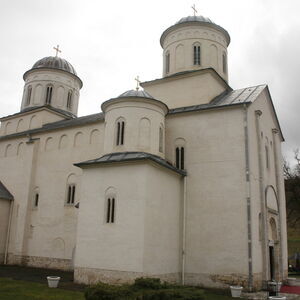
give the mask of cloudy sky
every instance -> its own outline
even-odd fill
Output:
[[[102,102],[136,86],[134,79],[138,74],[141,80],[145,81],[161,77],[162,69],[162,50],[159,43],[160,36],[163,31],[182,17],[192,14],[191,6],[195,3],[199,14],[208,17],[226,29],[231,36],[231,43],[228,50],[229,62],[229,84],[235,89],[265,83],[269,86],[286,141],[284,145],[284,155],[291,160],[293,149],[300,146],[299,114],[300,88],[300,0],[208,0],[204,1],[194,0],[115,0],[111,1],[93,0],[0,0],[0,117],[19,111],[23,86],[22,76],[38,59],[55,54],[53,47],[59,44],[62,51],[61,56],[66,59],[73,65],[84,84],[81,94],[79,116],[99,112]]]

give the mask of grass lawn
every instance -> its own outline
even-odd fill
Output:
[[[84,300],[84,296],[83,292],[77,291],[73,291],[61,289],[54,289],[48,288],[46,284],[39,283],[35,282],[31,282],[19,280],[15,280],[8,278],[0,278],[0,299],[3,300],[53,300]],[[232,299],[230,296],[222,295],[213,291],[205,291],[205,300],[227,300]]]
[[[84,294],[79,291],[74,291],[59,289],[54,289],[48,288],[46,284],[17,280],[6,278],[0,278],[0,300],[11,300],[9,299],[17,300],[50,300],[54,299],[59,300],[84,300]]]

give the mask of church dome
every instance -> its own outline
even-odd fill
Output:
[[[173,25],[166,29],[162,34],[160,39],[160,43],[163,48],[163,43],[166,36],[172,31],[182,26],[191,25],[205,25],[216,29],[220,31],[225,35],[227,42],[227,46],[229,45],[230,41],[230,37],[228,32],[222,27],[216,24],[209,18],[202,16],[188,16],[182,18]]]
[[[31,69],[31,70],[36,69],[46,68],[62,70],[77,76],[77,74],[73,66],[66,60],[60,57],[56,56],[48,56],[50,57],[45,57],[39,60],[35,63]]]
[[[150,95],[150,94],[143,90],[129,90],[125,92],[118,96],[117,98],[137,97],[153,99],[155,98]]]
[[[197,22],[210,23],[215,24],[212,20],[203,16],[189,16],[181,18],[178,22],[174,23],[176,24],[174,25],[188,22]]]

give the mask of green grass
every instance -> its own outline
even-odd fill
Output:
[[[59,300],[84,300],[84,293],[77,291],[72,291],[60,289],[51,289],[45,284],[38,283],[34,282],[30,282],[18,280],[14,280],[9,278],[0,278],[0,300],[11,300],[9,299],[17,300],[54,300],[52,299]]]
[[[73,291],[61,289],[54,289],[48,288],[46,284],[39,283],[19,280],[15,280],[8,278],[0,278],[0,300],[54,300],[84,300],[84,296],[83,292],[77,291]],[[205,300],[228,300],[233,299],[229,296],[220,294],[221,291],[217,292],[209,290],[205,290]]]

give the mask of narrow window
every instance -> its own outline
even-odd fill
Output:
[[[185,167],[184,159],[185,161],[184,154],[184,147],[176,147],[176,163],[175,161],[176,168],[181,169],[183,170]]]
[[[194,46],[194,65],[200,65],[200,46]]]
[[[30,103],[32,91],[32,87],[30,85],[27,90],[26,103],[26,105],[29,105]]]
[[[125,122],[123,121],[120,121],[118,122],[117,123],[116,141],[116,145],[118,146],[119,145],[124,145],[124,140],[125,126]]]
[[[168,52],[166,55],[166,74],[169,73],[170,69],[170,55]]]
[[[114,223],[115,219],[115,198],[108,198],[107,200],[107,204],[106,219],[106,223]]]
[[[72,108],[72,92],[70,89],[68,93],[67,104],[67,108],[70,109]]]
[[[45,103],[47,104],[51,104],[52,96],[52,87],[50,86],[48,86],[46,92],[46,96]]]
[[[268,146],[265,146],[266,161],[266,167],[268,170],[269,166],[269,151]]]
[[[106,222],[109,223],[110,223],[110,216],[111,204],[111,200],[109,197],[107,200],[107,217]]]
[[[67,204],[74,204],[75,202],[75,194],[76,186],[73,184],[69,184],[71,185],[68,185],[67,201]]]
[[[180,151],[178,147],[176,147],[176,168],[179,168],[180,166],[179,161],[180,161],[179,157],[180,153]]]
[[[159,129],[159,152],[163,153],[163,129],[161,126]]]
[[[223,56],[223,61],[222,59],[223,63],[223,73],[225,73],[226,75],[227,71],[227,62],[226,55],[224,52],[222,58]]]
[[[123,145],[124,143],[124,130],[125,124],[122,120],[121,125],[121,133],[120,144]]]
[[[37,208],[38,207],[39,199],[39,195],[40,194],[36,193],[34,199],[34,207]]]

